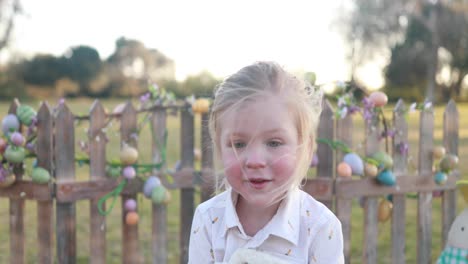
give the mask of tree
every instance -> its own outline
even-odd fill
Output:
[[[462,80],[466,74],[462,68],[466,59],[467,33],[468,35],[466,10],[461,0],[448,2],[435,1],[425,2],[421,0],[405,1],[401,0],[393,1],[355,0],[353,9],[343,23],[346,38],[353,43],[351,50],[352,64],[358,65],[369,58],[377,52],[384,53],[391,51],[390,62],[386,73],[388,87],[395,88],[397,83],[401,87],[426,87],[426,99],[433,101],[437,86],[443,87],[440,76],[443,69],[440,56],[441,50],[446,50],[449,58],[445,60],[448,67]],[[449,82],[455,91],[459,91],[462,83],[458,81]],[[405,67],[408,71],[401,70]]]
[[[0,50],[4,49],[9,43],[10,37],[14,27],[14,23],[15,17],[22,13],[21,5],[19,0],[9,0],[11,1],[0,0]]]
[[[91,47],[87,46],[78,46],[70,49],[69,53],[65,57],[67,58],[68,66],[68,75],[73,80],[80,84],[80,90],[84,95],[91,96],[95,95],[90,88],[90,83],[101,73],[103,66],[101,59],[97,50]]]

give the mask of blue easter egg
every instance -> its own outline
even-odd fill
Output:
[[[384,170],[377,175],[377,181],[384,185],[391,186],[395,185],[396,181],[396,180],[395,176],[391,170],[386,170],[388,169]]]
[[[440,171],[436,173],[434,177],[434,181],[439,185],[444,185],[446,182],[448,178],[447,174],[443,172]]]
[[[144,195],[148,198],[151,198],[153,189],[157,186],[161,185],[161,182],[159,178],[155,176],[150,176],[146,181],[143,187],[143,191]]]
[[[18,131],[19,127],[20,127],[20,123],[16,115],[12,114],[7,114],[2,120],[2,130],[4,134],[4,135],[8,135],[11,132]]]
[[[353,176],[354,175],[363,175],[364,173],[364,164],[360,156],[355,153],[348,153],[344,156],[343,161],[346,162],[351,167]]]

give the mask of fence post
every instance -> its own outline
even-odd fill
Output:
[[[45,103],[42,103],[37,114],[37,140],[35,150],[36,148],[37,162],[38,166],[50,171],[52,170],[53,152],[53,121],[49,106]],[[37,211],[38,227],[37,231],[38,239],[38,262],[42,264],[53,263],[53,252],[52,248],[53,230],[53,200],[48,201],[37,201]],[[49,183],[50,190],[52,191],[52,183]]]
[[[336,209],[337,215],[340,220],[342,224],[342,228],[344,243],[344,247],[345,263],[350,263],[351,255],[351,217],[352,199],[347,198],[343,199],[336,198]],[[336,138],[344,143],[349,147],[352,148],[353,144],[353,121],[351,115],[348,115],[344,118],[340,118],[336,120],[337,129],[336,132]],[[343,160],[343,153],[340,149],[335,152],[336,158],[336,164]],[[342,177],[336,176],[337,182],[350,180],[352,179],[346,179]],[[337,167],[335,165],[332,169]]]
[[[10,227],[10,263],[24,263],[24,211],[25,203],[24,199],[20,198],[10,198],[9,201],[10,207],[9,211]],[[13,173],[15,174],[16,180],[21,180],[24,174],[23,163],[13,165]],[[9,114],[16,114],[16,110],[19,105],[18,101],[16,99],[11,105],[9,109]]]
[[[406,109],[404,102],[400,98],[395,107],[393,113],[393,120],[394,128],[396,132],[393,138],[393,156],[394,164],[393,171],[396,177],[407,175],[408,170],[407,170],[408,146],[408,125],[405,117]],[[393,206],[392,215],[392,230],[391,228],[392,236],[392,263],[399,264],[405,263],[405,256],[406,238],[405,233],[406,205],[405,194],[394,194],[392,197]]]
[[[74,117],[65,104],[59,104],[55,121],[55,144],[54,148],[55,170],[56,183],[75,181],[75,152]],[[56,235],[58,263],[76,263],[76,202],[56,202],[56,219],[57,231]]]
[[[137,196],[136,192],[131,194],[122,194],[122,201],[121,205],[122,211],[122,249],[123,263],[127,264],[140,263],[142,262],[141,257],[139,253],[138,224],[132,225],[127,225],[125,219],[126,216],[125,211],[125,201],[129,199],[133,199],[137,202]],[[121,148],[125,143],[132,147],[137,148],[137,114],[135,109],[129,101],[124,108],[120,119],[121,125],[120,131],[121,135]],[[129,185],[133,183],[133,180],[128,180]]]
[[[363,263],[370,264],[377,263],[378,226],[377,217],[377,207],[378,197],[364,197],[364,223],[363,227],[364,235]],[[366,155],[372,155],[380,149],[380,138],[381,134],[380,123],[381,119],[377,116],[375,114],[371,120],[365,120],[366,126],[365,124],[366,140]]]
[[[188,263],[188,249],[190,237],[190,233],[194,210],[194,187],[186,187],[181,189],[180,224],[181,222],[180,239],[180,248],[181,252],[180,259],[180,263],[184,264]],[[194,119],[193,114],[189,112],[189,103],[181,111],[181,169],[193,169],[194,157]],[[193,182],[193,176],[191,181],[189,182]],[[190,181],[187,179],[183,181]]]
[[[459,113],[456,105],[454,101],[450,100],[444,112],[443,135],[443,144],[446,149],[447,153],[458,155],[459,134]],[[445,246],[447,239],[448,232],[452,223],[455,219],[456,215],[456,207],[457,209],[456,200],[456,190],[448,190],[443,192],[442,201],[442,239],[441,244],[443,249]]]
[[[214,191],[214,181],[215,173],[213,166],[213,147],[211,139],[209,133],[209,113],[202,113],[201,116],[201,148],[202,156],[201,165],[202,170],[201,196],[201,200],[202,202],[207,200],[213,195]]]
[[[164,264],[168,262],[167,235],[167,204],[156,204],[152,203],[152,241],[153,263],[160,264]],[[167,114],[166,109],[157,109],[153,111],[151,118],[152,150],[152,158],[154,165],[163,161],[162,152],[168,149],[164,149],[166,133],[166,120]],[[164,171],[167,164],[163,164],[159,171]],[[155,168],[154,173],[159,172]],[[163,175],[159,176],[163,178]]]
[[[326,144],[317,144],[317,151],[318,163],[316,172],[318,177],[325,177],[334,178],[335,168],[336,168],[333,151],[331,147]],[[317,137],[321,139],[330,140],[334,140],[335,129],[334,122],[334,112],[333,108],[328,100],[324,99],[322,103],[323,108],[321,114],[317,133]],[[320,201],[324,204],[330,209],[333,210],[333,198],[329,201]]]
[[[418,242],[417,250],[418,258],[417,256],[418,263],[431,263],[432,225],[432,191],[418,192],[418,236],[417,240]],[[433,144],[434,114],[432,106],[421,111],[420,118],[420,127],[419,136],[420,134],[419,150],[418,171],[419,177],[427,177],[432,179],[433,149]]]
[[[96,100],[93,104],[90,111],[90,124],[88,133],[90,168],[90,180],[101,180],[106,178],[106,135],[102,130],[106,123],[106,115],[102,104]],[[98,210],[98,204],[99,198],[94,198],[90,200],[90,256],[89,263],[106,263],[106,217],[100,214]],[[105,203],[102,208],[105,210]]]

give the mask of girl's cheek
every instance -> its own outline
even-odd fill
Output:
[[[279,175],[288,176],[292,175],[296,166],[296,160],[295,156],[287,155],[289,156],[284,156],[280,158],[275,162],[271,165],[273,170],[275,171],[275,174]]]
[[[237,156],[233,153],[224,153],[223,156],[223,163],[224,169],[226,176],[240,176],[242,172],[242,165]]]

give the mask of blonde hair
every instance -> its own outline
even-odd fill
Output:
[[[306,82],[285,71],[281,66],[274,62],[267,62],[261,61],[245,67],[227,78],[217,86],[210,116],[209,128],[211,137],[215,151],[215,157],[219,157],[220,148],[219,143],[220,133],[219,120],[224,113],[237,107],[247,101],[254,101],[257,96],[281,96],[288,104],[296,118],[296,124],[299,145],[297,165],[294,175],[286,184],[285,189],[290,190],[300,187],[302,181],[306,176],[312,158],[312,154],[315,149],[315,140],[317,127],[321,110],[322,98],[322,94],[321,90],[315,88]],[[216,175],[216,191],[229,186],[227,182],[221,175]]]

